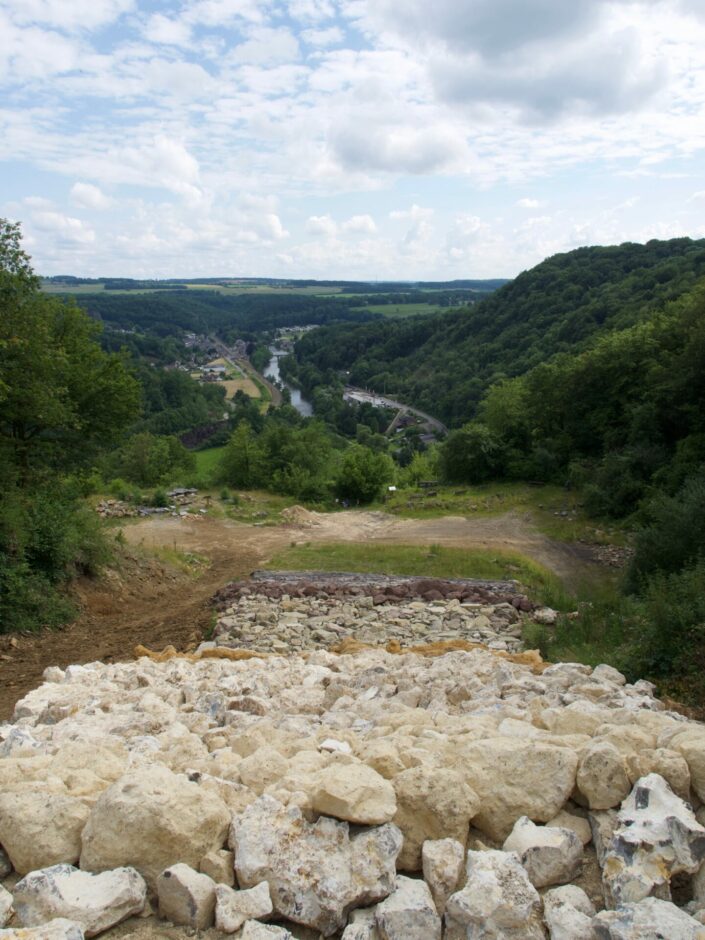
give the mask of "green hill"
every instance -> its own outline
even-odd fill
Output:
[[[679,239],[642,244],[626,243],[618,246],[582,248],[552,257],[525,272],[481,302],[443,315],[356,325],[338,324],[310,333],[297,344],[295,356],[286,362],[286,372],[310,393],[316,386],[340,383],[342,373],[353,384],[386,391],[433,414],[453,427],[470,421],[489,386],[500,379],[521,375],[560,353],[574,353],[587,347],[597,334],[625,329],[664,309],[667,303],[690,291],[705,274],[705,240]]]

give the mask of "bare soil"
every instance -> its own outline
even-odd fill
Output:
[[[82,612],[77,620],[60,630],[46,630],[36,634],[0,636],[0,721],[10,717],[16,701],[41,682],[43,670],[49,665],[67,666],[72,663],[130,660],[137,643],[158,650],[170,644],[182,650],[198,643],[210,627],[212,618],[210,597],[229,580],[243,577],[267,562],[276,552],[296,542],[366,542],[437,545],[510,551],[524,554],[548,568],[571,585],[600,571],[586,547],[553,542],[535,530],[529,517],[514,513],[475,519],[452,517],[424,520],[400,520],[382,513],[354,511],[319,515],[298,507],[285,512],[289,521],[276,527],[250,525],[206,517],[186,519],[155,517],[125,527],[124,534],[130,547],[118,566],[97,580],[81,579],[73,587]],[[140,549],[164,547],[205,556],[211,564],[196,578],[159,562]]]

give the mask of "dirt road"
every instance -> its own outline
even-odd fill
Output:
[[[312,513],[298,506],[286,511],[287,523],[275,527],[257,526],[210,518],[184,519],[157,517],[124,528],[126,541],[137,548],[165,547],[206,556],[211,564],[197,579],[145,558],[138,551],[124,559],[121,568],[99,581],[80,581],[75,589],[84,611],[77,621],[63,629],[29,636],[0,637],[0,720],[10,717],[15,701],[40,682],[45,666],[95,661],[123,661],[129,659],[138,642],[158,650],[171,643],[179,649],[198,642],[211,623],[210,597],[227,581],[246,575],[293,542],[366,542],[440,545],[463,548],[479,548],[517,552],[535,559],[570,584],[598,569],[583,548],[550,541],[535,530],[529,518],[515,513],[481,518],[448,517],[424,520],[402,520],[376,512],[353,511],[330,514]]]

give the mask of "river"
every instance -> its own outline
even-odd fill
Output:
[[[310,402],[303,398],[301,391],[285,382],[281,377],[279,367],[279,358],[288,354],[287,353],[274,347],[270,347],[272,357],[262,374],[271,381],[279,383],[289,390],[291,395],[291,403],[302,416],[309,417],[313,415],[313,408]]]

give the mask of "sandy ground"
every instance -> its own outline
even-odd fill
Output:
[[[83,611],[78,620],[61,630],[0,637],[0,720],[9,718],[16,701],[39,683],[45,666],[96,661],[122,661],[130,659],[138,642],[158,650],[171,643],[181,649],[197,644],[212,622],[210,598],[226,581],[245,576],[268,561],[276,552],[296,542],[363,542],[421,544],[514,551],[535,559],[571,585],[599,570],[584,547],[553,542],[536,531],[529,518],[515,513],[483,518],[448,517],[425,520],[402,520],[376,512],[353,511],[331,514],[311,513],[298,506],[284,512],[288,522],[272,528],[207,518],[182,519],[157,517],[124,527],[127,542],[136,548],[161,546],[206,556],[211,564],[198,578],[172,570],[157,562],[144,559],[139,551],[127,556],[121,566],[98,581],[81,580],[75,587]]]

